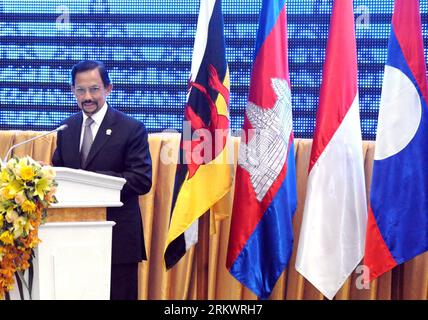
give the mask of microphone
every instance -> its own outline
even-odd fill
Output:
[[[1,162],[5,165],[7,161],[7,159],[13,149],[27,143],[40,138],[48,135],[55,132],[62,131],[68,128],[68,124],[64,124],[51,131],[45,133],[26,140],[16,144],[9,148],[3,161]]]

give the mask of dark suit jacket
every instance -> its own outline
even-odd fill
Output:
[[[66,130],[58,132],[57,146],[52,159],[53,165],[86,170],[100,173],[125,178],[126,182],[121,193],[121,202],[125,205],[121,207],[107,208],[107,220],[117,222],[113,229],[112,252],[112,263],[134,263],[146,259],[142,222],[139,204],[138,196],[147,193],[151,189],[152,169],[151,159],[148,142],[148,133],[142,122],[132,118],[114,109],[109,106],[106,114],[103,120],[92,145],[84,168],[80,168],[80,155],[79,148],[82,122],[83,118],[82,112],[76,113],[61,123],[69,125]],[[112,134],[107,134],[109,128]]]

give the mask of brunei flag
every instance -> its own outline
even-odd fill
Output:
[[[180,162],[177,167],[172,207],[172,212],[164,256],[167,269],[174,266],[192,245],[196,244],[198,237],[198,219],[217,202],[224,197],[231,187],[232,181],[232,167],[233,163],[229,158],[228,146],[229,140],[229,73],[225,55],[224,27],[220,0],[202,0],[200,6],[191,69],[182,138],[180,148]]]

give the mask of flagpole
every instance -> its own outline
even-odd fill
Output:
[[[208,282],[209,260],[209,248],[210,226],[210,221],[209,210],[199,218],[198,223],[198,241],[196,245],[197,281],[197,300],[208,300]]]

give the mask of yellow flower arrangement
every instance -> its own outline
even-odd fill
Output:
[[[33,251],[40,241],[38,237],[38,227],[46,221],[47,209],[51,203],[56,203],[55,193],[57,185],[53,168],[41,165],[29,157],[18,158],[14,157],[8,161],[6,165],[1,167],[0,180],[0,299],[4,299],[6,295],[14,286],[14,277],[16,272],[24,272],[30,265],[30,259],[33,255]]]

